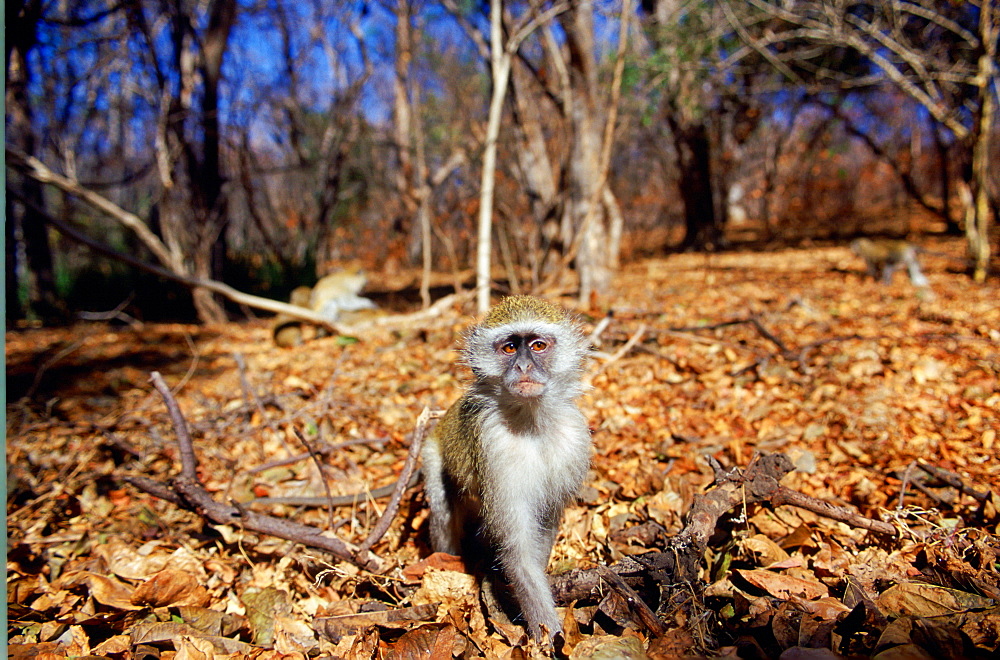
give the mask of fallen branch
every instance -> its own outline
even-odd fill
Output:
[[[781,486],[778,481],[795,468],[784,454],[756,455],[745,469],[733,468],[725,471],[714,459],[710,459],[716,480],[709,490],[695,498],[682,531],[669,539],[661,550],[628,557],[612,566],[573,571],[553,579],[552,583],[557,602],[565,604],[592,596],[609,569],[619,576],[629,587],[643,591],[655,598],[686,598],[690,596],[690,585],[697,582],[708,541],[717,529],[720,518],[735,508],[758,504],[774,507],[785,504],[796,506],[853,526],[894,537],[898,536],[898,530],[891,524],[867,518]]]
[[[443,411],[432,411],[425,407],[419,416],[405,463],[400,476],[395,485],[390,501],[375,527],[367,539],[360,545],[359,552],[365,552],[385,534],[394,518],[403,494],[412,476],[416,474],[417,464],[422,444],[429,428],[430,421],[443,415]]]
[[[845,523],[853,527],[864,529],[888,536],[896,536],[898,532],[897,528],[889,523],[864,517],[844,507],[839,507],[784,487],[780,487],[770,499],[772,506],[791,505],[804,509],[830,519]]]
[[[307,308],[286,303],[241,292],[223,283],[212,280],[205,280],[148,263],[133,256],[116,250],[88,236],[71,225],[56,218],[13,189],[8,188],[8,192],[17,198],[19,202],[28,206],[47,224],[51,226],[67,237],[84,245],[98,253],[120,261],[138,269],[169,280],[175,281],[190,288],[203,288],[239,304],[276,313],[283,313],[325,327],[338,334],[344,334],[327,318]]]
[[[19,202],[29,207],[46,223],[67,237],[84,245],[96,252],[157,276],[177,282],[189,288],[202,288],[219,295],[235,303],[277,314],[282,314],[326,328],[337,335],[354,335],[373,327],[388,327],[422,321],[439,316],[456,304],[463,302],[472,296],[474,292],[464,292],[460,294],[452,294],[437,301],[427,309],[410,314],[384,316],[351,325],[333,322],[327,317],[307,308],[242,292],[218,281],[203,279],[146,262],[133,256],[116,250],[88,236],[70,224],[56,218],[15,190],[8,188],[8,193],[17,198]]]
[[[990,491],[979,491],[968,485],[957,475],[940,467],[929,464],[922,460],[918,459],[917,466],[926,473],[940,480],[949,486],[972,497],[979,502],[985,502],[991,495]]]
[[[617,573],[605,566],[598,566],[597,570],[601,578],[614,590],[619,593],[644,626],[657,637],[663,636],[667,631],[666,627],[645,602]]]
[[[382,559],[368,551],[335,537],[327,536],[324,530],[283,519],[256,513],[235,505],[228,505],[218,502],[206,491],[197,476],[197,462],[187,424],[174,397],[158,372],[152,372],[151,381],[164,400],[176,432],[181,459],[181,473],[167,485],[153,480],[131,477],[126,480],[149,494],[165,499],[192,511],[216,524],[235,524],[250,531],[274,536],[326,551],[339,558],[376,573],[382,571],[386,564]]]

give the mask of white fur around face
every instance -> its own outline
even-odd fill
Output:
[[[499,378],[502,374],[502,363],[496,358],[494,344],[504,337],[516,334],[534,334],[551,338],[555,345],[554,357],[550,367],[551,373],[578,378],[587,349],[585,341],[576,329],[565,325],[533,321],[520,321],[489,329],[476,328],[468,335],[464,355],[465,360],[477,377],[490,378]]]

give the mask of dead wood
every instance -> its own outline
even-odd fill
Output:
[[[863,517],[848,510],[808,496],[780,485],[779,481],[794,468],[791,462],[784,454],[756,455],[745,469],[733,468],[725,471],[714,459],[709,458],[715,473],[715,482],[707,492],[696,496],[682,531],[668,540],[662,550],[625,558],[613,566],[576,570],[552,579],[556,601],[563,604],[592,597],[610,569],[632,588],[669,598],[674,594],[686,597],[698,579],[705,550],[722,517],[732,509],[757,504],[773,507],[785,504],[796,506],[852,526],[891,536],[897,536],[897,529],[891,524]]]
[[[984,502],[991,496],[991,491],[979,491],[965,483],[957,474],[936,466],[929,464],[922,460],[917,460],[917,466],[926,473],[940,480],[949,486],[976,499],[979,502]]]
[[[355,335],[372,328],[389,328],[427,321],[442,315],[445,311],[470,298],[474,292],[455,293],[440,299],[429,307],[410,314],[390,315],[351,324],[337,323],[319,313],[307,308],[242,292],[224,283],[192,276],[175,264],[169,254],[162,257],[172,266],[158,266],[117,250],[87,235],[70,224],[55,217],[15,190],[10,190],[11,194],[37,214],[42,220],[65,236],[88,247],[99,254],[112,258],[138,269],[179,283],[191,289],[201,288],[222,296],[236,303],[257,309],[285,315],[311,323],[341,335]]]
[[[257,513],[233,504],[229,505],[218,502],[206,491],[197,476],[197,460],[185,419],[174,397],[158,372],[152,372],[151,381],[164,400],[176,432],[181,460],[181,473],[167,484],[145,478],[125,478],[130,483],[149,494],[165,499],[193,512],[216,524],[234,524],[250,531],[274,536],[326,551],[339,558],[376,573],[381,571],[386,564],[381,558],[367,550],[338,538],[329,536],[321,529],[287,520]]]
[[[619,593],[632,612],[634,612],[640,623],[657,637],[664,635],[667,631],[666,627],[645,602],[617,573],[605,566],[599,566],[597,569],[602,579],[614,590]]]
[[[385,534],[394,518],[404,491],[411,478],[415,473],[422,443],[428,431],[431,420],[441,417],[444,413],[440,411],[432,411],[425,407],[419,416],[409,451],[400,476],[396,484],[389,503],[369,537],[362,543],[359,549],[359,553],[365,553]]]

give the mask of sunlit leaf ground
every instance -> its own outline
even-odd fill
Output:
[[[615,281],[615,293],[580,311],[589,330],[610,307],[615,313],[586,376],[592,387],[581,403],[595,433],[594,466],[578,501],[565,517],[549,570],[558,573],[656,549],[655,537],[629,531],[652,521],[677,534],[695,495],[713,481],[708,455],[727,467],[745,466],[757,451],[786,453],[798,468],[783,485],[898,526],[900,539],[879,537],[789,506],[733,513],[710,544],[703,577],[684,604],[659,611],[670,632],[657,639],[637,621],[610,617],[599,596],[574,606],[560,654],[576,657],[778,657],[828,657],[815,648],[855,657],[989,657],[1000,641],[1000,591],[997,486],[1000,480],[1000,305],[996,278],[975,286],[954,259],[924,255],[933,293],[917,293],[902,273],[887,287],[864,278],[861,265],[845,248],[813,248],[761,254],[681,255],[629,264]],[[8,332],[8,613],[11,657],[301,657],[517,657],[545,653],[520,638],[520,629],[492,619],[479,600],[476,580],[456,562],[428,555],[426,507],[419,488],[409,492],[390,531],[373,549],[390,567],[377,576],[287,541],[205,523],[198,516],[122,484],[123,473],[166,479],[178,471],[176,437],[161,399],[148,380],[158,370],[174,390],[194,436],[203,483],[221,501],[245,502],[257,496],[324,495],[320,473],[311,459],[280,462],[305,452],[293,429],[319,448],[348,443],[324,455],[325,478],[335,496],[391,483],[401,468],[416,418],[424,407],[444,408],[458,396],[469,375],[456,363],[458,335],[473,318],[468,307],[427,323],[369,332],[356,343],[321,337],[294,351],[272,347],[266,320],[208,328],[186,325],[115,326],[92,324]],[[385,501],[335,509],[260,508],[361,542]],[[917,460],[946,471],[953,484],[916,467]],[[961,257],[960,242],[941,242],[933,248]],[[624,356],[615,353],[642,328],[641,340]],[[405,621],[390,615],[407,607]]]

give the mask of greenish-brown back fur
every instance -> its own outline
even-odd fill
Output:
[[[479,327],[488,328],[507,323],[528,320],[540,320],[552,323],[559,323],[565,321],[567,317],[566,311],[544,300],[530,296],[511,296],[505,298],[488,312]]]
[[[481,458],[478,454],[478,437],[474,440],[462,437],[461,433],[463,429],[467,432],[478,436],[479,430],[477,423],[478,406],[472,397],[465,395],[453,404],[442,418],[434,430],[435,440],[442,444],[442,453],[446,458],[445,472],[466,482],[457,484],[467,490],[478,491],[479,484],[473,483],[474,475],[478,475]]]

